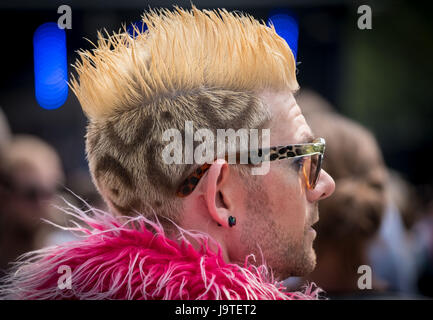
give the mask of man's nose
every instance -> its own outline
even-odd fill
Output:
[[[310,190],[307,189],[307,198],[309,202],[315,202],[321,200],[322,200],[328,197],[334,192],[335,188],[335,182],[331,176],[324,170],[322,169],[320,173],[320,176],[318,181],[314,189]]]

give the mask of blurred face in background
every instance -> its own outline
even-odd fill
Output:
[[[49,168],[43,169],[42,170],[31,164],[20,164],[16,166],[12,176],[13,188],[10,192],[10,202],[7,208],[15,215],[15,219],[19,219],[22,223],[33,222],[37,223],[42,218],[47,218],[47,213],[50,207],[50,203],[56,193],[57,183]]]
[[[13,141],[7,155],[8,164],[7,168],[8,182],[7,186],[2,188],[2,214],[6,216],[9,222],[27,229],[31,229],[39,224],[42,218],[48,218],[48,213],[51,208],[52,202],[57,191],[59,183],[63,180],[63,173],[61,169],[59,158],[53,149],[41,141],[35,138],[19,138]]]

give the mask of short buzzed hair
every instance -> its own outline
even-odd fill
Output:
[[[149,207],[154,208],[159,216],[169,218],[177,222],[182,200],[176,198],[176,190],[182,180],[194,169],[193,165],[165,164],[162,160],[162,135],[166,129],[177,129],[184,134],[185,121],[192,121],[194,129],[207,128],[214,132],[218,129],[260,128],[269,118],[269,110],[258,97],[258,92],[267,89],[297,91],[296,67],[293,55],[286,42],[278,36],[273,26],[269,27],[247,15],[228,12],[222,8],[217,11],[199,10],[193,6],[191,11],[177,8],[173,11],[163,9],[144,13],[143,20],[147,27],[146,32],[138,32],[133,38],[126,30],[106,37],[99,33],[96,48],[91,51],[80,51],[80,58],[76,63],[77,78],[72,77],[71,86],[89,120],[86,138],[86,151],[93,180],[98,189],[111,208],[122,214],[129,214],[134,210],[150,215]]]

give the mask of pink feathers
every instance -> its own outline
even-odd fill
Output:
[[[8,299],[313,299],[317,298],[320,289],[310,286],[304,293],[300,292],[284,293],[284,288],[274,281],[264,265],[256,267],[246,262],[244,267],[225,263],[220,253],[214,253],[209,248],[210,239],[204,234],[182,231],[181,239],[174,241],[166,237],[160,224],[152,222],[141,216],[133,218],[116,218],[109,214],[93,209],[94,216],[89,216],[72,205],[73,211],[67,213],[78,218],[88,226],[68,229],[82,233],[86,236],[80,240],[26,254],[16,265],[16,270],[5,278],[0,290],[0,297]],[[59,286],[63,275],[61,265],[71,269],[70,289]],[[201,244],[201,249],[197,250],[184,238],[185,233]]]

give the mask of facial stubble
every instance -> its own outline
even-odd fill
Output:
[[[303,276],[313,271],[316,264],[316,256],[312,245],[311,232],[310,228],[312,224],[318,216],[318,209],[317,204],[312,208],[313,212],[307,216],[308,222],[305,223],[302,238],[300,240],[296,232],[291,232],[276,221],[274,208],[266,191],[255,181],[250,181],[246,187],[247,193],[247,197],[245,205],[247,212],[248,219],[242,223],[240,240],[245,247],[245,255],[253,253],[256,257],[258,263],[266,263],[272,270],[275,276],[282,279],[292,276]]]

